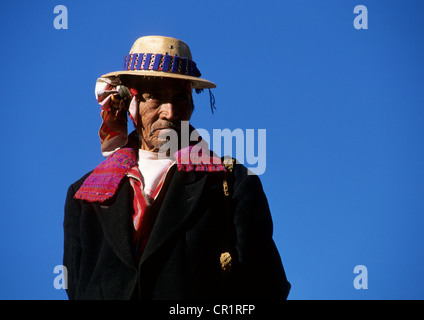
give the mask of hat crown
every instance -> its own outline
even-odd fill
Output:
[[[184,41],[174,38],[154,35],[139,37],[131,47],[129,54],[125,55],[123,62],[123,68],[119,71],[110,72],[101,76],[101,78],[114,78],[126,75],[146,77],[164,77],[187,80],[190,81],[194,89],[208,89],[217,87],[214,83],[208,80],[201,78],[201,73],[197,67],[196,63],[192,58],[191,52],[188,46]]]
[[[145,36],[137,39],[134,43],[130,50],[130,54],[137,53],[151,53],[167,55],[183,57],[192,60],[191,52],[187,44],[180,40],[174,38],[161,36]]]

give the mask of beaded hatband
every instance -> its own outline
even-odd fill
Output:
[[[184,57],[151,53],[133,53],[125,56],[123,70],[151,70],[186,75],[196,77],[200,77],[201,75],[200,71],[198,70],[195,62]]]

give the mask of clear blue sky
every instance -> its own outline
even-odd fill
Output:
[[[288,278],[293,286],[289,299],[423,299],[424,226],[424,40],[424,2],[418,0],[390,1],[345,0],[237,1],[112,1],[29,0],[0,2],[0,30],[1,38],[0,65],[2,72],[0,79],[2,112],[0,130],[2,141],[0,162],[2,171],[0,191],[1,208],[0,219],[0,299],[67,299],[66,292],[53,288],[54,266],[62,264],[63,242],[63,207],[68,186],[102,161],[97,133],[101,122],[98,106],[94,96],[94,84],[99,75],[121,69],[123,57],[139,36],[156,34],[180,38],[190,45],[195,60],[204,77],[218,84],[214,92],[218,111],[211,115],[207,92],[195,96],[196,111],[192,119],[195,126],[207,129],[266,129],[267,147],[266,171],[261,177],[274,220],[274,238],[281,254]],[[360,3],[368,8],[368,30],[355,30],[353,8]],[[68,10],[68,30],[56,30],[53,25],[55,5],[65,5]],[[356,290],[353,285],[355,265],[365,265],[368,270],[368,290]]]

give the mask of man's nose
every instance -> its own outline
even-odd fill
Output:
[[[178,117],[178,113],[175,106],[172,102],[165,102],[167,103],[163,103],[161,107],[161,117],[170,121],[173,121],[177,119]]]

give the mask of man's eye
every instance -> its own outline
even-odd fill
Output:
[[[154,93],[147,93],[149,94],[145,94],[145,96],[144,96],[146,100],[159,100],[159,98],[158,94]]]

